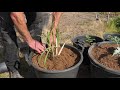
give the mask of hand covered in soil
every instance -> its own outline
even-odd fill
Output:
[[[35,50],[40,54],[41,53],[45,50],[45,45],[44,45],[41,43],[33,39],[34,40],[32,40],[28,43],[29,47]]]

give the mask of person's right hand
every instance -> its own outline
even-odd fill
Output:
[[[54,31],[52,36],[52,32],[50,35],[50,43],[51,45],[55,45],[56,43],[56,31],[54,29],[53,31]]]
[[[45,50],[45,46],[41,43],[36,40],[32,39],[29,43],[28,41],[29,48],[30,47],[35,50],[40,54]]]

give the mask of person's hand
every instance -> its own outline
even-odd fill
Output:
[[[44,45],[41,43],[33,39],[34,40],[32,40],[28,43],[29,47],[35,50],[40,54],[45,50],[45,45]]]
[[[52,33],[54,34],[51,33],[50,38],[50,43],[51,45],[55,45],[56,43],[56,32]]]

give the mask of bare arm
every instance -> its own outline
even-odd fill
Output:
[[[55,44],[56,40],[56,30],[60,20],[60,18],[62,14],[62,12],[53,12],[52,14],[54,18],[53,19],[53,24],[54,22],[52,31],[53,33],[53,38],[51,34],[51,40],[50,38],[51,42],[52,45],[52,43]],[[53,40],[54,37],[54,42]]]
[[[30,47],[35,50],[39,52],[40,54],[42,50],[43,52],[44,50],[44,48],[41,43],[40,43],[32,38],[29,32],[26,24],[24,12],[11,12],[11,16],[10,14],[12,21],[13,19],[13,22],[18,31],[21,35],[25,42],[27,42]]]
[[[56,32],[57,27],[60,20],[60,18],[62,14],[62,12],[53,12],[54,19],[53,23],[54,22],[53,30],[55,30],[53,32]],[[57,33],[55,33],[55,34],[56,34]]]
[[[18,31],[22,36],[22,38],[23,38],[25,42],[29,43],[32,39],[32,38],[28,30],[26,25],[24,13],[22,12],[12,12],[11,15],[11,17]]]

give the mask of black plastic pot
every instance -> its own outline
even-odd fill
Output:
[[[84,48],[83,44],[77,41],[76,39],[72,39],[73,45],[74,46],[81,52],[83,53],[84,52]]]
[[[103,42],[102,42],[95,44],[90,47],[88,51],[88,56],[89,54],[91,65],[90,63],[91,73],[91,77],[94,78],[120,78],[120,71],[119,70],[115,70],[107,67],[101,64],[95,59],[91,53],[93,48],[97,45],[102,45],[104,43],[111,43],[113,42],[105,41]]]
[[[112,36],[116,36],[120,38],[120,34],[114,33],[110,34],[105,34],[103,35],[104,41],[111,41],[109,37]]]
[[[70,49],[75,52],[79,55],[80,55],[80,58],[78,59],[80,59],[78,63],[75,63],[77,64],[67,69],[63,70],[46,70],[36,66],[36,65],[33,64],[31,60],[32,60],[32,57],[34,52],[31,52],[29,56],[27,62],[28,60],[29,64],[31,64],[35,71],[37,78],[77,78],[77,74],[78,74],[79,67],[81,64],[83,60],[83,56],[81,52],[77,51],[79,50],[74,47],[69,45],[65,45],[65,47]]]
[[[75,46],[79,51],[83,53],[84,51],[84,46],[80,44],[77,42],[72,44],[74,45],[72,46]]]
[[[86,38],[86,36],[78,36],[73,39],[72,40],[73,44],[77,49],[78,47],[78,50],[82,51],[83,53],[84,61],[83,59],[83,64],[87,65],[91,64],[90,63],[88,55],[88,50],[90,46],[90,45],[85,42]],[[94,40],[93,41],[92,43],[102,42],[103,40],[103,39],[97,36],[88,35],[93,39],[96,39]],[[80,48],[81,46],[81,49],[79,49]]]

